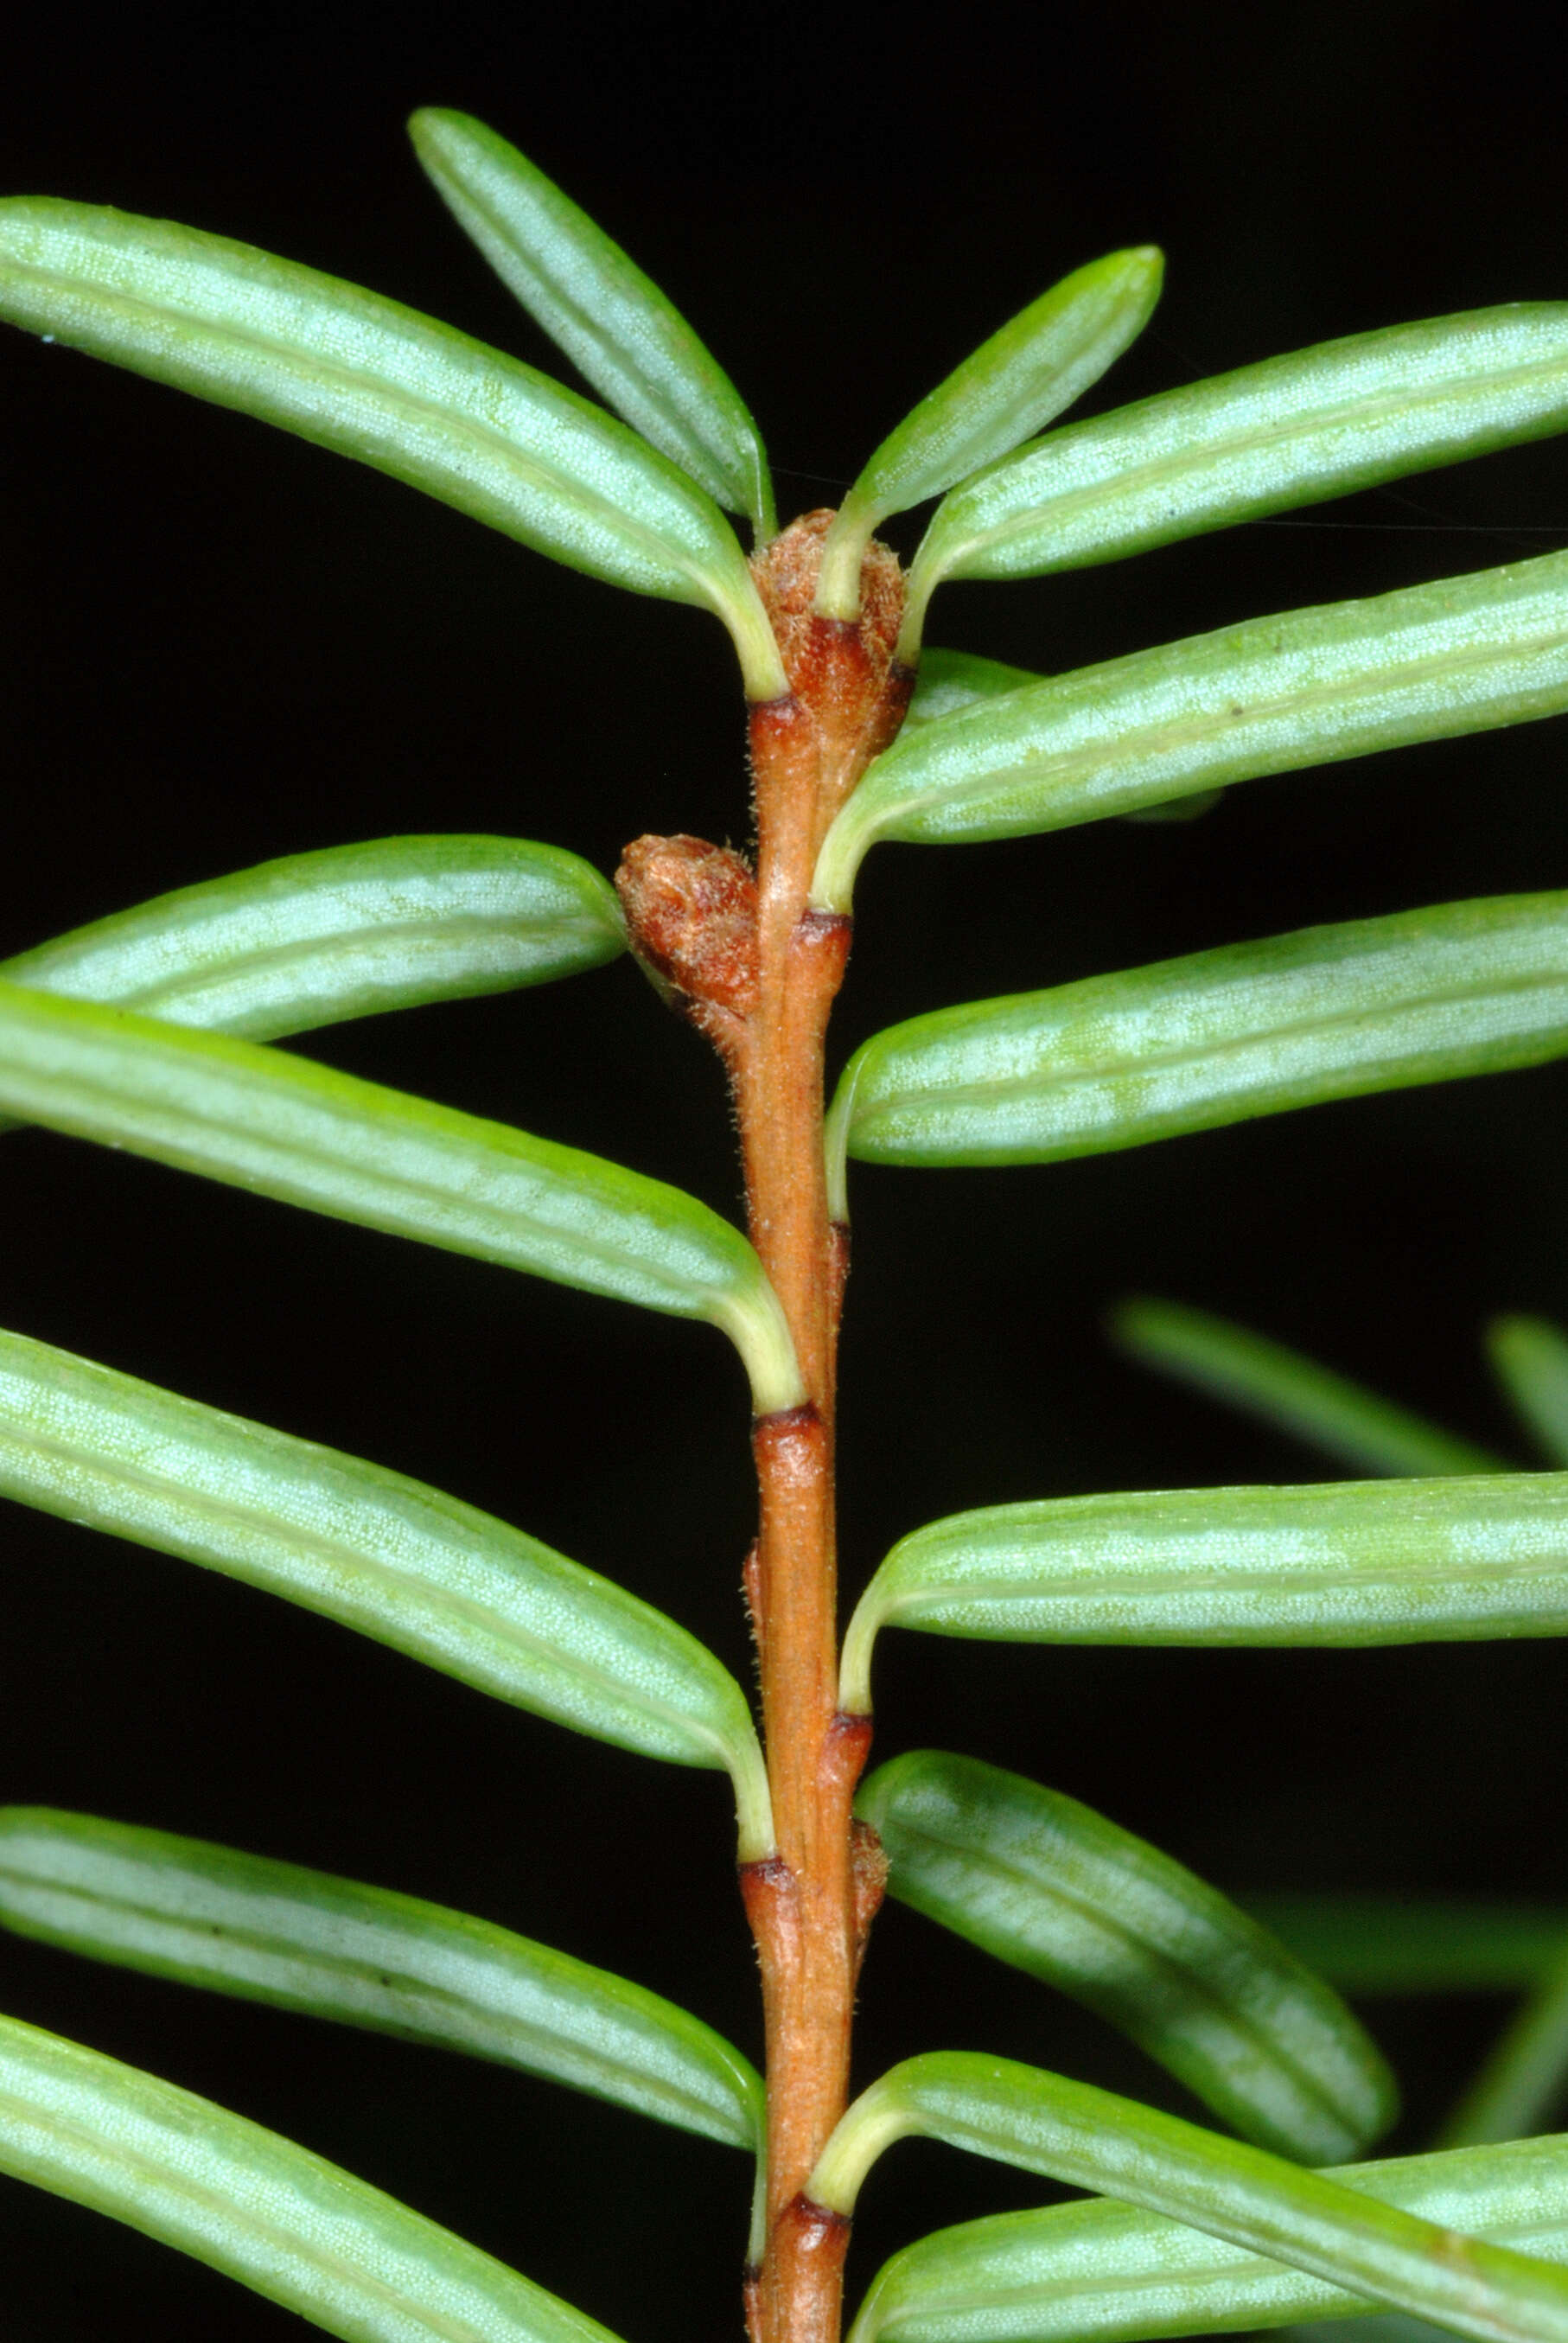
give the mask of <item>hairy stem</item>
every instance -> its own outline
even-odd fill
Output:
[[[822,1138],[824,1034],[849,956],[849,920],[809,908],[809,886],[825,830],[869,761],[897,733],[913,678],[893,662],[903,586],[895,558],[873,543],[863,560],[861,615],[854,623],[821,618],[812,608],[829,513],[800,519],[754,558],[753,568],[791,689],[750,712],[757,844],[756,872],[736,854],[691,838],[642,839],[628,848],[618,878],[633,947],[660,989],[714,1042],[727,1068],[739,1128],[750,1235],[788,1316],[807,1396],[801,1404],[760,1419],[753,1428],[760,1528],[744,1574],[759,1656],[777,1854],[743,1868],[741,1885],[763,1976],[769,2108],[767,2241],[761,2266],[747,2273],[746,2313],[752,2343],[837,2343],[848,2222],[807,2200],[804,2186],[847,2101],[855,1982],[884,1876],[879,1845],[852,1819],[852,1798],[870,1743],[870,1720],[839,1715],[834,1454],[837,1335],[848,1262],[847,1231],[829,1221]]]
[[[849,921],[809,909],[809,882],[825,828],[870,759],[897,730],[910,681],[890,664],[900,597],[897,566],[879,548],[868,558],[864,617],[854,625],[819,618],[811,610],[827,516],[811,516],[779,538],[756,565],[792,686],[789,698],[753,710],[751,734],[758,842],[756,995],[743,1045],[730,1059],[752,1238],[786,1308],[809,1396],[805,1406],[760,1421],[754,1431],[761,1524],[749,1582],[760,1657],[765,1735],[778,1835],[777,1860],[749,1868],[742,1882],[763,1974],[769,2095],[769,2223],[767,2257],[749,2290],[749,2314],[756,2343],[831,2343],[838,2334],[847,2225],[805,2200],[804,2183],[847,2101],[855,1982],[875,1899],[866,1889],[877,1868],[856,1841],[850,1803],[869,1747],[870,1722],[838,1715],[834,1423],[837,1333],[846,1262],[845,1233],[829,1220],[822,1139],[824,1039],[849,949]]]

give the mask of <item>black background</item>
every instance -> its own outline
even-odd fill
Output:
[[[658,5],[296,7],[230,5],[41,14],[0,95],[0,183],[188,219],[362,281],[554,366],[421,181],[400,126],[417,103],[467,106],[514,137],[620,237],[695,320],[759,416],[788,511],[832,501],[878,437],[971,345],[1060,272],[1119,243],[1160,240],[1171,265],[1157,322],[1094,400],[1102,406],[1331,336],[1505,298],[1567,296],[1561,55],[1510,5],[950,9],[926,32],[894,12]],[[156,892],[278,853],[403,830],[503,831],[553,840],[611,868],[627,838],[677,828],[744,841],[739,708],[727,642],[709,618],[581,579],[343,460],[15,335],[0,345],[5,831],[0,954]],[[857,1585],[900,1530],[965,1505],[1104,1487],[1314,1476],[1317,1461],[1116,1361],[1101,1323],[1116,1295],[1141,1288],[1230,1311],[1522,1457],[1477,1346],[1494,1309],[1568,1313],[1564,1074],[1555,1069],[1339,1106],[1055,1170],[856,1177],[857,1265],[845,1361],[845,1568]],[[642,1978],[756,2048],[753,1967],[729,1875],[724,1785],[570,1738],[316,1619],[176,1563],[12,1508],[5,1517],[0,1793],[200,1834],[449,1901]],[[508,1517],[668,1607],[749,1673],[735,1576],[751,1523],[742,1379],[712,1335],[327,1222],[48,1135],[17,1134],[0,1151],[0,1312],[8,1324],[202,1398],[412,1473]],[[1225,1884],[1568,1893],[1560,1653],[1549,1644],[1332,1655],[1050,1653],[890,1637],[881,1655],[879,1745],[968,1747],[1083,1796]],[[1548,724],[1257,784],[1190,827],[1102,827],[964,851],[891,848],[869,864],[840,1047],[902,1014],[1329,920],[1568,881],[1563,730]],[[475,2238],[637,2342],[733,2333],[746,2181],[734,2156],[524,2079],[4,1943],[0,2006],[168,2076],[303,2140]],[[1568,543],[1568,449],[1548,443],[1313,514],[1035,586],[956,587],[938,601],[932,639],[1059,669],[1260,613],[1513,559]],[[626,963],[558,988],[403,1015],[314,1038],[323,1059],[625,1160],[734,1210],[738,1180],[718,1073]],[[0,2193],[0,2327],[9,2338],[283,2338],[290,2317],[95,2217],[7,2184]],[[1184,2105],[1109,2034],[895,1909],[869,1966],[859,2071],[932,2044],[1000,2049]],[[869,2187],[853,2271],[935,2222],[1041,2196],[1018,2177],[907,2147]],[[1407,2085],[1402,2145],[1418,2146],[1502,2012],[1461,2002],[1374,2012]]]

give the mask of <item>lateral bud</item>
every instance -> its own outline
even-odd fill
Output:
[[[624,912],[632,950],[661,991],[677,996],[677,1003],[697,1002],[745,1017],[754,1004],[758,980],[757,888],[750,868],[740,854],[687,834],[666,837],[644,835],[626,848],[615,881]]]

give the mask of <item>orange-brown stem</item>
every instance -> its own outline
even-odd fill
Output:
[[[810,1399],[802,1407],[761,1420],[753,1433],[760,1503],[755,1580],[764,1725],[779,1852],[777,1869],[747,1882],[747,1900],[762,1969],[769,2086],[769,2236],[757,2302],[759,2343],[833,2343],[844,2243],[791,2210],[846,2101],[858,1944],[850,1805],[868,1735],[846,1742],[837,1729],[836,1542],[834,1519],[832,1248],[821,1182],[821,1036],[849,940],[842,922],[825,927],[805,915],[777,957],[778,992],[769,1000],[769,954],[764,940],[754,1048],[735,1078],[754,1240],[786,1306]]]
[[[914,679],[893,664],[903,588],[894,556],[874,544],[863,564],[863,614],[856,624],[820,619],[812,609],[823,538],[832,516],[819,512],[797,522],[758,556],[752,568],[780,647],[789,693],[750,712],[757,844],[756,876],[731,852],[687,838],[638,840],[618,876],[632,945],[657,984],[717,1045],[729,1074],[739,1127],[750,1235],[789,1319],[806,1393],[803,1404],[759,1420],[754,1432],[760,1528],[743,1575],[757,1644],[778,1853],[742,1869],[741,1885],[761,1967],[767,2040],[769,2190],[766,2253],[746,2279],[746,2320],[754,2343],[837,2343],[848,2224],[809,2201],[805,2185],[846,2103],[855,1983],[885,1875],[874,1835],[853,1824],[852,1797],[869,1747],[870,1721],[838,1713],[834,1425],[837,1335],[848,1262],[847,1232],[829,1221],[822,1140],[824,1039],[849,950],[849,920],[812,910],[809,882],[826,829],[868,763],[897,733]]]

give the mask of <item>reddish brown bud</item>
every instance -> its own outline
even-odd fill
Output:
[[[820,649],[835,639],[857,642],[868,668],[879,680],[889,668],[901,621],[904,598],[903,578],[896,554],[874,539],[863,558],[861,576],[862,609],[858,622],[819,619],[812,615],[824,540],[836,515],[825,508],[799,518],[752,558],[752,570],[773,628],[793,690],[804,696]]]
[[[904,602],[904,582],[896,555],[873,539],[861,560],[861,611],[853,622],[824,618],[813,610],[824,542],[835,515],[819,509],[799,518],[751,559],[752,572],[775,632],[792,696],[753,712],[752,745],[761,805],[763,768],[784,753],[786,731],[791,756],[804,752],[794,736],[809,718],[809,743],[819,764],[816,814],[819,828],[831,817],[871,759],[889,745],[903,719],[914,678],[892,662]]]
[[[687,1000],[711,1004],[744,1016],[753,1005],[757,982],[757,889],[751,870],[741,855],[688,835],[667,837],[643,836],[626,849],[616,880],[633,950],[661,983]]]

